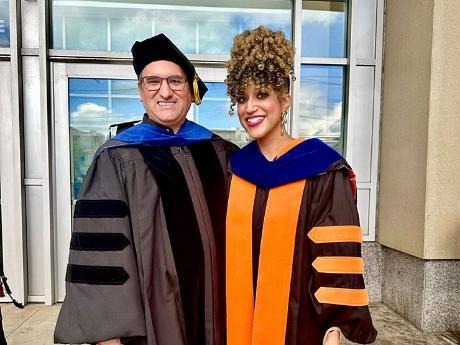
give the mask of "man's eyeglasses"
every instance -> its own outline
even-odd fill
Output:
[[[171,90],[176,91],[180,91],[184,89],[186,82],[186,78],[181,76],[171,76],[166,78],[162,78],[157,76],[143,76],[140,81],[148,91],[158,91],[161,87],[163,80],[166,80],[168,85]]]

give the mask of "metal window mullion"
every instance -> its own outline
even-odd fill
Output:
[[[11,113],[3,114],[5,123],[11,125],[9,133],[2,132],[2,152],[8,157],[2,156],[1,188],[3,207],[2,217],[3,247],[3,258],[5,275],[9,278],[11,287],[16,298],[23,303],[27,303],[27,256],[26,233],[25,204],[25,192],[23,184],[24,170],[23,116],[22,65],[21,48],[22,44],[21,15],[21,2],[17,0],[10,0],[9,5],[10,29],[11,102]]]
[[[376,59],[374,58],[357,58],[356,60],[356,64],[359,66],[375,66],[376,64]]]
[[[353,140],[354,136],[352,132],[354,117],[354,110],[355,104],[354,99],[356,85],[355,84],[355,76],[357,64],[356,57],[357,47],[356,32],[357,26],[355,22],[353,14],[357,12],[357,1],[349,0],[348,7],[348,61],[349,63],[347,71],[347,79],[346,98],[347,102],[346,117],[346,126],[344,132],[345,139],[344,144],[344,153],[349,163],[353,166],[353,152],[347,148],[353,147]]]
[[[42,214],[43,246],[44,300],[45,304],[50,305],[55,302],[55,236],[54,232],[55,228],[55,221],[53,211],[53,162],[52,157],[53,151],[51,131],[52,121],[51,122],[49,83],[50,79],[48,55],[49,39],[50,37],[48,3],[46,0],[38,0],[39,22],[39,58],[40,92],[40,110],[42,165]],[[62,36],[65,37],[65,31]]]
[[[78,97],[97,98],[106,98],[109,96],[106,94],[85,94],[71,93],[70,92],[69,97]],[[111,94],[110,97],[113,99],[121,98],[122,99],[139,99],[139,96],[137,95],[126,95],[118,94],[120,95],[115,94]],[[207,100],[209,100],[208,97]]]
[[[71,179],[70,174],[70,136],[68,111],[69,107],[68,98],[68,82],[67,71],[70,66],[60,63],[53,63],[53,75],[52,84],[54,89],[53,93],[53,112],[55,115],[53,119],[53,138],[54,142],[53,159],[54,163],[55,213],[54,219],[56,223],[55,242],[56,257],[55,264],[56,285],[55,295],[57,301],[62,301],[65,294],[65,279],[66,263],[69,255],[68,246],[70,242],[71,224],[71,198],[70,183]]]
[[[112,114],[112,80],[113,79],[109,79],[108,82],[108,86],[107,93],[106,97],[108,98],[108,108],[110,113],[111,114]],[[111,115],[110,115],[110,122],[112,122],[112,115]]]
[[[295,137],[299,136],[299,124],[300,102],[300,79],[301,63],[302,59],[301,54],[301,40],[302,18],[302,0],[293,0],[292,23],[292,30],[293,44],[295,49],[294,64],[294,74],[296,78],[292,84],[292,91],[291,89],[292,99],[290,116],[290,120],[288,123],[288,130],[291,135]]]
[[[107,94],[93,94],[87,93],[89,94],[70,93],[69,96],[72,97],[79,97],[96,98],[107,98],[110,96]],[[109,103],[110,105],[110,102]]]
[[[348,65],[348,59],[346,58],[333,58],[313,57],[301,57],[301,64],[318,65],[340,65],[344,66]]]
[[[374,106],[373,133],[371,157],[371,182],[369,206],[369,240],[375,241],[376,237],[377,200],[378,192],[379,151],[380,131],[380,118],[381,110],[382,88],[383,47],[384,22],[384,0],[377,0],[376,35],[374,81]]]
[[[11,52],[10,48],[6,48],[0,47],[0,55],[3,55],[8,56],[9,59],[9,55],[11,54]]]

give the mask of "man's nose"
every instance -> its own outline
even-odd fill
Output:
[[[166,79],[163,79],[160,88],[159,93],[163,98],[167,98],[171,97],[173,93],[169,86],[169,85]]]

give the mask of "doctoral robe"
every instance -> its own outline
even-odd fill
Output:
[[[99,149],[87,173],[75,210],[66,280],[66,296],[55,328],[55,342],[60,343],[93,343],[119,337],[130,344],[155,345],[220,345],[224,343],[225,295],[224,279],[225,221],[228,179],[227,166],[229,156],[235,150],[235,146],[190,121],[186,121],[176,134],[144,117],[143,123],[123,131]]]
[[[368,307],[368,298],[363,279],[364,264],[361,255],[362,234],[356,204],[356,187],[355,176],[348,164],[338,153],[318,139],[303,140],[297,139],[283,149],[274,161],[268,161],[261,153],[256,142],[251,143],[233,155],[231,161],[232,176],[227,217],[227,282],[227,345],[318,345],[322,343],[326,331],[332,327],[338,327],[347,339],[360,343],[370,343],[374,341],[377,333],[373,326]]]

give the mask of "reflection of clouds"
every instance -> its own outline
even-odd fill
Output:
[[[233,39],[242,30],[255,28],[260,25],[265,25],[274,29],[284,29],[289,36],[290,20],[289,11],[284,11],[287,13],[262,13],[258,14],[241,12],[231,13],[227,13],[203,11],[183,12],[185,11],[170,11],[166,14],[159,11],[153,16],[157,20],[156,27],[156,33],[163,32],[186,53],[217,54],[229,54]],[[175,26],[170,24],[175,22]]]
[[[152,30],[151,19],[145,11],[139,11],[133,15],[120,17],[111,19],[111,36],[112,50],[117,51],[129,51],[132,45],[136,40],[140,41],[152,36]]]
[[[105,135],[108,131],[110,125],[139,119],[139,115],[138,112],[127,114],[118,113],[104,106],[99,105],[95,103],[88,102],[86,103],[79,104],[76,111],[71,112],[70,117],[70,126],[81,131],[95,131],[103,133]]]
[[[105,50],[108,48],[107,33],[107,23],[100,18],[96,18],[75,16],[66,19],[66,35],[65,39],[66,44],[65,49],[101,50]]]
[[[93,103],[83,103],[78,106],[77,110],[71,113],[71,119],[76,120],[83,118],[87,119],[88,118],[108,118],[112,116],[112,111],[103,106]]]
[[[71,113],[70,116],[71,127],[77,129],[81,131],[95,131],[100,132],[104,134],[108,132],[109,125],[115,121],[113,111],[104,106],[101,106],[97,104],[93,103],[81,103],[77,108],[77,110]]]
[[[112,50],[128,51],[135,40],[145,39],[153,33],[157,34],[163,32],[182,50],[186,53],[215,54],[229,54],[230,49],[234,36],[242,30],[254,28],[262,24],[275,30],[283,30],[289,38],[291,22],[290,10],[271,9],[249,9],[206,7],[194,8],[190,6],[168,6],[148,4],[126,4],[98,3],[89,1],[85,4],[71,5],[61,1],[53,1],[53,17],[63,16],[67,20],[66,31],[68,49],[107,50],[108,26],[107,19],[111,17],[111,34]],[[63,30],[58,27],[54,30]]]
[[[324,26],[329,27],[337,21],[344,15],[343,12],[328,11],[308,10],[302,10],[302,24],[315,24]]]
[[[320,89],[314,86],[302,83],[300,95],[300,104],[299,108],[300,114],[300,130],[302,135],[315,136],[339,136],[341,131],[342,111],[342,102],[328,102],[327,95]]]

